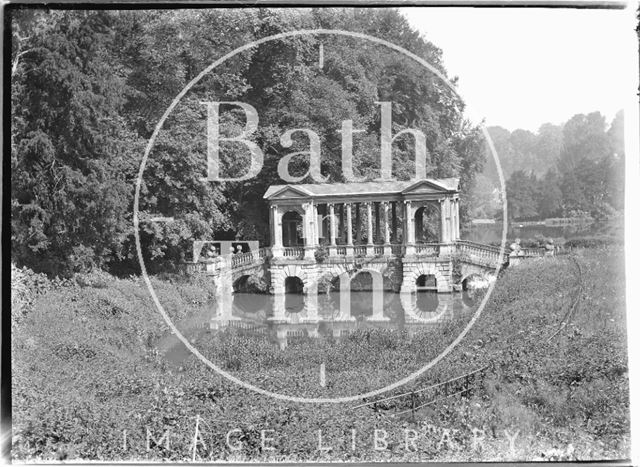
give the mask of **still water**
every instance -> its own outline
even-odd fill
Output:
[[[557,244],[561,244],[565,241],[575,238],[604,235],[605,236],[613,236],[622,238],[624,227],[622,219],[621,220],[606,222],[594,222],[586,224],[579,224],[562,226],[530,225],[522,225],[515,223],[509,225],[507,233],[507,244],[518,238],[525,240],[534,240],[538,237],[553,238]],[[499,244],[501,240],[502,230],[502,222],[494,224],[472,225],[462,230],[461,235],[462,239],[487,244]]]
[[[179,330],[193,342],[206,338],[214,338],[217,333],[231,329],[244,335],[267,339],[282,350],[286,349],[292,339],[302,338],[325,339],[338,339],[346,337],[355,331],[366,329],[385,329],[395,332],[406,332],[409,336],[418,331],[441,326],[458,318],[469,319],[477,307],[484,293],[483,289],[441,294],[425,291],[408,294],[401,294],[390,291],[333,291],[316,295],[289,294],[275,295],[236,293],[223,297],[214,304],[210,310],[176,323]],[[180,361],[188,355],[188,350],[181,345],[175,336],[166,336],[160,346],[170,360]]]

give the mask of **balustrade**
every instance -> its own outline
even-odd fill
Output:
[[[507,260],[508,250],[502,254],[499,247],[461,240],[453,243],[438,243],[416,244],[412,246],[416,256],[427,257],[449,256],[451,254],[461,254],[467,257],[474,263],[492,266]],[[230,255],[220,256],[211,261],[204,261],[193,263],[182,263],[188,274],[215,274],[226,267],[234,268],[263,263],[265,259],[271,256],[271,248],[265,247],[256,250]],[[383,245],[338,245],[329,249],[331,255],[343,257],[366,257],[390,255],[398,257],[405,255],[406,246],[401,244]],[[282,252],[283,256],[290,259],[303,259],[305,255],[305,247],[283,247]],[[521,249],[518,257],[528,258],[544,256],[544,250],[531,249]]]
[[[354,254],[357,256],[366,256],[367,252],[367,247],[365,246],[355,246],[354,249]]]
[[[304,257],[304,253],[305,251],[303,247],[285,247],[283,250],[283,256],[293,258],[300,258]]]
[[[416,255],[421,256],[438,256],[440,252],[440,244],[419,244],[415,245],[415,249]]]

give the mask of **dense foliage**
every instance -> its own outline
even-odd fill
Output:
[[[240,461],[255,460],[375,461],[460,460],[600,460],[628,457],[629,450],[628,392],[623,254],[619,247],[602,250],[587,250],[575,257],[546,258],[525,263],[502,274],[481,317],[461,344],[443,361],[416,382],[400,390],[426,386],[489,364],[490,368],[472,396],[452,398],[419,410],[414,420],[410,414],[392,416],[393,403],[353,410],[354,404],[311,405],[287,403],[251,393],[207,369],[185,350],[182,362],[172,365],[162,353],[170,337],[141,280],[88,275],[75,284],[44,285],[25,271],[13,277],[30,291],[44,290],[20,310],[15,308],[12,338],[13,396],[13,456],[20,460],[71,459],[114,460],[192,460],[196,417],[199,421],[203,444],[198,444],[196,459]],[[329,369],[329,382],[335,378],[351,382],[350,393],[359,392],[364,381],[376,380],[382,361],[387,371],[399,372],[417,355],[428,359],[454,336],[454,327],[422,332],[412,337],[382,330],[362,331],[343,341],[331,356],[339,363]],[[305,376],[317,352],[313,339],[302,338],[283,351],[231,331],[224,336],[227,353],[220,356],[229,371],[243,379],[260,378],[267,389],[294,392],[302,390],[318,394],[333,389]],[[205,312],[211,297],[205,283],[181,281],[176,278],[152,279],[161,300],[175,320]],[[243,448],[235,453],[226,446],[225,435],[232,429],[241,429]],[[372,448],[373,429],[386,429],[390,443],[382,451]],[[403,429],[415,429],[421,436],[415,452],[405,449]],[[273,429],[275,452],[261,449],[260,430]],[[472,428],[484,430],[485,440],[481,449],[472,447]],[[323,429],[324,444],[335,446],[332,452],[318,452],[318,429]],[[357,449],[350,449],[350,429],[358,431]],[[512,453],[504,431],[518,434]],[[451,443],[439,446],[444,430],[449,430]],[[197,345],[212,348],[220,344],[202,338]],[[170,446],[159,438],[170,431]],[[148,433],[153,437],[147,450]],[[577,303],[572,315],[566,313]]]
[[[156,124],[176,95],[209,64],[236,48],[258,38],[297,29],[330,28],[361,32],[393,42],[421,56],[446,75],[438,48],[421,37],[395,9],[245,9],[145,11],[53,11],[41,9],[15,9],[10,11],[12,30],[12,250],[14,262],[52,274],[65,274],[101,267],[120,273],[137,271],[132,232],[133,189],[144,148]],[[159,269],[182,259],[194,239],[268,239],[268,217],[262,197],[268,185],[279,183],[277,164],[287,154],[309,150],[309,140],[303,133],[294,134],[291,148],[282,147],[280,135],[294,128],[310,128],[319,135],[322,155],[321,171],[328,181],[342,181],[340,128],[343,120],[351,119],[356,132],[353,145],[355,175],[369,179],[379,177],[380,107],[375,101],[392,101],[394,132],[413,127],[426,133],[429,177],[461,176],[463,196],[468,196],[476,173],[484,168],[481,134],[462,117],[464,106],[444,84],[405,57],[381,46],[348,37],[296,36],[262,44],[230,59],[197,83],[174,110],[160,131],[145,171],[140,200],[141,241],[148,264]],[[251,137],[264,152],[264,166],[257,176],[245,182],[208,183],[200,181],[206,172],[206,101],[239,101],[249,103],[259,112],[259,127]],[[394,145],[394,177],[405,180],[414,173],[413,139],[402,135]],[[221,159],[224,174],[234,176],[247,168],[249,160],[245,144],[223,144]],[[245,115],[236,107],[223,105],[219,114],[222,135],[237,135],[245,124]],[[304,153],[291,159],[291,174],[303,176],[310,162]],[[156,216],[174,217],[174,223],[158,223],[149,219]],[[323,67],[317,65],[320,43],[324,46]]]
[[[547,123],[541,126],[536,134],[520,129],[511,132],[501,127],[489,127],[488,130],[498,153],[505,178],[510,219],[526,220],[543,219],[553,217],[590,217],[601,219],[617,215],[622,212],[624,205],[624,118],[621,110],[608,126],[600,112],[575,115],[562,125],[558,126]],[[481,217],[493,217],[500,206],[493,194],[499,183],[495,164],[489,163],[478,180],[477,188],[474,193],[474,215]]]

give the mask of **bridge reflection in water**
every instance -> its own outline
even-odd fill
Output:
[[[233,328],[244,334],[267,337],[282,349],[286,348],[290,339],[305,337],[319,338],[324,337],[342,338],[359,329],[388,329],[400,332],[404,331],[409,335],[426,328],[441,326],[457,317],[471,316],[479,302],[480,294],[469,291],[450,294],[442,294],[426,291],[406,293],[359,291],[333,291],[317,295],[289,294],[270,295],[246,293],[230,294],[218,301],[212,314],[197,326],[215,331]]]

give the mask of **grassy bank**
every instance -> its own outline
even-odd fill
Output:
[[[78,281],[56,284],[26,278],[27,290],[17,291],[13,317],[13,454],[15,459],[192,460],[196,419],[200,435],[196,453],[197,460],[349,460],[353,461],[606,459],[628,457],[628,392],[622,251],[584,250],[575,260],[568,257],[535,260],[504,272],[477,324],[446,359],[402,391],[448,379],[482,366],[491,365],[478,389],[467,397],[457,396],[421,409],[414,419],[410,414],[395,416],[386,407],[351,409],[357,403],[317,405],[287,403],[259,395],[233,384],[189,356],[180,367],[169,364],[157,349],[167,331],[141,280],[91,276]],[[407,375],[408,369],[435,356],[459,331],[461,322],[409,336],[381,330],[359,333],[324,348],[304,339],[283,351],[235,333],[224,334],[223,340],[201,339],[203,353],[219,358],[216,362],[241,378],[278,392],[314,396],[354,394],[387,378]],[[155,289],[173,319],[185,319],[208,311],[212,298],[206,283],[153,278]],[[319,387],[316,363],[328,356],[329,384]],[[374,429],[386,430],[386,442],[374,446]],[[418,434],[417,442],[406,444],[405,428]],[[322,430],[322,446],[332,446],[332,451],[319,451],[318,430]],[[231,444],[243,443],[235,452],[225,442],[231,429]],[[570,322],[557,332],[564,317]]]

